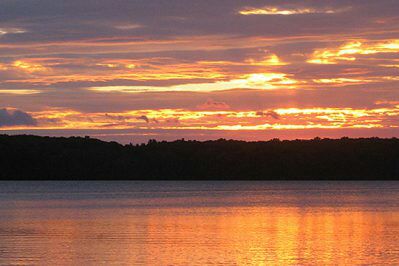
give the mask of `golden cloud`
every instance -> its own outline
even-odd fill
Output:
[[[207,92],[228,90],[235,89],[258,89],[262,90],[296,88],[296,84],[300,82],[291,78],[286,74],[282,73],[255,73],[243,75],[238,79],[234,79],[226,81],[218,81],[210,83],[204,83],[188,84],[160,87],[162,86],[113,86],[91,87],[87,89],[91,91],[104,92],[138,93],[147,92],[185,91],[192,92]]]
[[[260,8],[248,7],[243,9],[239,11],[239,14],[244,15],[291,15],[312,14],[332,14],[340,12],[342,12],[349,9],[350,8],[341,9],[337,9],[337,10],[325,8],[326,9],[306,8],[292,8],[272,7],[268,7],[267,6]]]
[[[30,73],[39,72],[43,72],[49,70],[42,65],[37,63],[26,61],[20,60],[16,60],[18,61],[13,62],[12,66],[20,70]]]
[[[274,54],[270,54],[270,55],[264,57],[259,60],[251,58],[252,59],[247,59],[245,62],[251,65],[260,66],[277,66],[286,65],[286,63],[282,62],[278,56]]]
[[[388,40],[381,42],[359,41],[354,41],[346,43],[335,49],[319,49],[313,52],[312,56],[307,60],[308,63],[317,64],[336,64],[340,61],[355,61],[359,55],[366,55],[382,53],[395,53],[399,52],[399,39],[392,40]]]
[[[360,128],[392,128],[392,119],[399,119],[399,109],[397,105],[387,108],[364,109],[344,108],[280,108],[272,110],[244,111],[232,110],[229,106],[222,103],[216,103],[218,108],[213,110],[161,109],[136,110],[114,113],[84,113],[67,109],[53,109],[37,112],[31,112],[32,116],[40,123],[38,128],[47,129],[100,129],[105,128],[120,129],[147,128],[158,129],[193,129],[216,130],[263,130],[268,129],[279,130],[302,129],[319,129]],[[274,114],[272,115],[259,115],[264,114]]]

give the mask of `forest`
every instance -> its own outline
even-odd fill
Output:
[[[267,141],[249,142],[233,140],[194,141],[182,139],[170,142],[151,140],[144,144],[134,144],[123,145],[116,142],[106,142],[88,137],[43,137],[27,135],[9,136],[0,134],[0,180],[89,180],[93,179],[116,180],[261,180],[380,180],[397,179],[399,175],[399,139],[363,138],[354,139],[345,137],[340,139],[284,140],[275,139]]]

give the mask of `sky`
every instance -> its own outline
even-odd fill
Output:
[[[0,134],[29,134],[59,136],[88,135],[106,140],[137,143],[150,139],[171,140],[184,138],[201,140],[223,138],[248,140],[287,139],[323,137],[399,137],[399,0],[260,1],[248,0],[84,0],[0,0]]]

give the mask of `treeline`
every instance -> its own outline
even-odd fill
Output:
[[[0,178],[4,180],[28,179],[137,179],[141,180],[162,179],[184,180],[229,179],[252,180],[256,179],[271,180],[287,179],[296,180],[316,180],[395,179],[399,178],[399,139],[362,138],[358,139],[345,138],[337,139],[324,139],[281,141],[277,139],[261,142],[248,142],[223,139],[205,142],[180,140],[172,142],[159,142],[152,140],[146,144],[136,145],[124,145],[114,142],[106,142],[86,137],[54,138],[23,135],[17,136],[0,135]]]

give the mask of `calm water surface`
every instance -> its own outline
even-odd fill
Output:
[[[399,182],[149,182],[97,182],[0,182],[0,265],[224,265],[382,265],[399,265]]]

